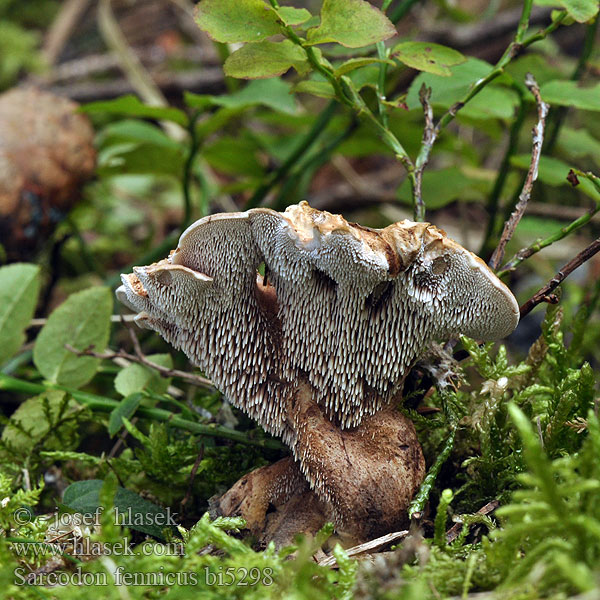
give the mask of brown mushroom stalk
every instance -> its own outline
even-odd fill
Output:
[[[314,501],[304,503],[312,517],[305,522],[333,519],[339,531],[360,542],[402,526],[406,521],[406,508],[424,476],[424,460],[412,423],[397,410],[406,373],[432,341],[461,333],[481,340],[497,339],[508,335],[519,322],[519,307],[510,291],[479,258],[446,237],[444,232],[427,223],[399,222],[382,229],[371,229],[347,222],[342,216],[314,210],[305,201],[281,213],[261,208],[238,213],[212,215],[194,223],[182,234],[177,249],[166,259],[122,276],[123,284],[117,291],[118,298],[137,313],[137,325],[155,330],[198,365],[233,404],[288,444],[295,459],[272,469],[273,486],[262,480],[243,502],[235,486],[220,502],[221,511],[249,516],[256,533],[265,528],[269,502],[289,516],[296,494],[314,494]],[[298,486],[298,472],[306,479],[312,492]],[[257,273],[264,263],[266,279]],[[282,538],[270,528],[270,538]]]

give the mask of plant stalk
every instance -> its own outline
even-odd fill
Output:
[[[275,449],[281,449],[285,447],[277,440],[273,439],[258,440],[252,439],[243,433],[215,425],[204,425],[176,416],[169,411],[159,408],[139,407],[136,412],[137,415],[149,419],[162,422],[167,422],[176,427],[196,434],[223,438],[249,445]],[[45,392],[49,389],[65,391],[78,402],[87,406],[91,409],[102,412],[111,412],[121,404],[116,400],[49,383],[41,384],[26,381],[6,375],[0,373],[0,390],[37,395]]]

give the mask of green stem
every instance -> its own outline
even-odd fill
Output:
[[[491,241],[498,236],[497,216],[498,214],[500,196],[505,184],[510,168],[510,161],[517,149],[518,145],[519,135],[523,125],[526,114],[526,104],[524,96],[520,91],[520,103],[516,117],[511,126],[508,145],[504,155],[493,187],[488,199],[487,208],[489,217],[487,228],[481,248],[480,255],[485,257],[493,252],[494,246]]]
[[[392,10],[389,16],[390,20],[395,24],[399,22],[409,12],[413,5],[417,4],[421,0],[403,0],[396,8]]]
[[[519,22],[515,38],[515,42],[521,43],[529,26],[529,22],[533,3],[533,0],[525,0],[523,4],[523,10]]]
[[[453,427],[447,440],[446,441],[441,453],[437,457],[435,462],[431,467],[412,502],[409,507],[408,512],[409,518],[420,518],[434,483],[440,471],[442,466],[448,458],[453,448],[456,434],[456,427]]]
[[[357,126],[357,120],[353,118],[350,124],[337,136],[328,143],[298,163],[286,182],[281,188],[272,206],[277,210],[281,210],[285,207],[285,203],[289,197],[290,193],[297,185],[301,177],[303,180],[310,179],[307,175],[315,172],[329,160],[332,154],[339,145],[351,135]],[[306,185],[302,185],[300,189],[295,189],[296,198],[302,198],[305,191]]]
[[[288,173],[301,157],[305,155],[315,143],[327,126],[334,114],[337,106],[335,101],[331,101],[318,117],[314,123],[310,130],[291,154],[272,175],[269,179],[259,186],[253,195],[247,203],[246,208],[257,207],[260,203],[273,187],[283,180]]]
[[[437,127],[440,130],[448,125],[454,118],[457,112],[491,82],[502,74],[506,66],[524,49],[534,43],[544,39],[560,26],[566,17],[566,12],[564,12],[552,23],[546,28],[520,41],[518,36],[523,35],[524,31],[521,25],[526,16],[528,22],[531,9],[532,0],[525,2],[517,34],[502,56],[488,75],[477,82],[459,103],[450,108],[442,117]]]
[[[257,440],[249,438],[246,434],[215,425],[204,425],[175,416],[169,411],[158,408],[139,407],[136,412],[139,416],[158,421],[167,422],[176,427],[196,434],[223,438],[250,445],[274,449],[280,449],[284,447],[280,442],[274,439]],[[87,406],[91,409],[103,412],[111,412],[121,404],[116,400],[68,388],[63,386],[47,383],[43,385],[26,381],[5,375],[0,374],[0,390],[29,394],[38,394],[43,393],[49,389],[55,389],[65,391],[78,402]]]
[[[388,128],[389,124],[387,112],[384,102],[386,98],[386,94],[385,87],[387,71],[387,62],[383,62],[379,64],[379,68],[377,88],[377,100],[380,119],[384,127]],[[376,43],[378,58],[384,61],[388,59],[388,52],[385,45],[385,42],[380,41]],[[380,11],[385,14],[392,0],[384,0]]]
[[[377,88],[377,101],[380,120],[384,127],[389,128],[389,122],[386,107],[384,103],[386,96],[385,86],[387,71],[387,63],[379,63],[379,68]],[[384,42],[381,41],[376,44],[377,53],[379,59],[384,60],[388,59],[388,53]]]
[[[394,151],[403,164],[410,162],[410,158],[400,142],[388,128],[382,125],[365,103],[348,77],[343,76],[338,79],[330,68],[322,63],[312,47],[307,45],[290,27],[286,27],[285,32],[289,39],[302,48],[306,53],[311,66],[328,80],[333,87],[337,98],[340,102],[356,111],[358,115],[371,123],[388,147]],[[273,6],[277,5],[276,1],[272,0]]]
[[[71,230],[72,233],[77,241],[81,255],[86,265],[89,270],[96,273],[99,277],[104,278],[106,274],[90,250],[79,228],[71,215],[68,215],[65,220]]]
[[[425,219],[425,205],[422,196],[422,179],[416,172],[414,168],[408,170],[408,177],[411,188],[411,194],[413,202],[413,208],[414,220],[418,222],[423,222]]]
[[[573,81],[578,81],[585,71],[588,62],[595,44],[597,30],[600,19],[597,17],[594,21],[587,26],[586,31],[583,48],[576,67],[570,78]],[[551,111],[548,119],[550,134],[547,139],[544,149],[544,154],[551,154],[552,151],[558,139],[560,130],[568,111],[568,107],[563,106]]]
[[[29,350],[26,350],[15,356],[0,367],[2,373],[9,375],[13,373],[20,367],[27,364],[32,360],[33,352],[30,348]]]
[[[561,228],[553,234],[546,238],[535,242],[534,244],[520,250],[507,262],[497,274],[500,278],[514,269],[525,260],[543,249],[564,238],[590,221],[592,217],[600,211],[600,201],[597,201],[594,207],[586,213],[566,226]],[[574,169],[573,172],[578,176],[588,179],[596,188],[600,193],[600,178],[590,173],[586,173]]]
[[[192,210],[191,185],[193,177],[193,164],[201,144],[196,131],[196,123],[201,112],[197,111],[191,117],[189,123],[188,130],[190,138],[190,143],[189,152],[184,165],[182,184],[182,190],[184,201],[184,216],[182,226],[182,233],[191,222]]]

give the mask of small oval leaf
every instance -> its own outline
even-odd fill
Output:
[[[308,31],[308,44],[319,44],[331,42],[336,42],[346,47],[354,48],[363,47],[390,38],[396,34],[396,30],[393,24],[381,11],[364,0],[324,0],[321,11],[321,22],[319,26]]]
[[[164,378],[156,371],[149,367],[134,363],[127,366],[119,372],[114,381],[115,389],[124,396],[130,396],[130,395],[147,389],[158,394],[164,393],[168,387],[170,379]],[[170,354],[157,354],[147,356],[148,360],[160,366],[168,368],[172,368],[172,358]]]
[[[309,20],[312,15],[307,9],[284,6],[285,7],[279,7],[275,9],[278,15],[284,24],[293,26],[302,24]]]
[[[308,63],[305,52],[299,47],[289,40],[278,42],[263,41],[255,43],[249,43],[231,54],[224,63],[224,73],[231,77],[247,79],[254,79],[274,77],[283,74],[293,67],[302,74],[308,70]]]
[[[38,297],[40,285],[39,272],[39,266],[23,263],[16,263],[0,268],[0,365],[12,356],[21,346],[25,339],[24,331],[33,316]]]
[[[175,514],[141,497],[132,491],[119,486],[114,497],[114,507],[118,510],[116,524],[124,526],[164,540],[163,532],[166,527],[170,529],[176,524],[174,518]],[[100,506],[100,495],[104,482],[103,480],[92,479],[78,481],[70,485],[65,489],[63,497],[63,505],[69,509],[85,515],[94,515]]]
[[[133,393],[123,399],[115,409],[110,413],[108,427],[109,435],[112,437],[120,430],[123,425],[123,418],[130,419],[135,413],[144,395],[140,393]]]
[[[403,63],[412,68],[438,75],[451,77],[452,73],[449,67],[466,62],[466,57],[456,50],[439,44],[424,42],[405,42],[395,46],[392,50],[391,56],[396,58]]]
[[[570,17],[571,17],[576,21],[582,23],[589,21],[598,14],[599,4],[597,0],[561,0],[560,3],[566,10]]]
[[[583,110],[600,111],[600,83],[594,86],[584,87],[579,86],[577,81],[554,80],[546,83],[541,86],[540,90],[543,100],[553,105],[567,106],[577,108]]]
[[[280,32],[280,26],[278,22],[278,17],[274,10],[262,0],[204,0],[197,5],[195,17],[198,26],[214,40],[222,43],[257,42]]]
[[[113,304],[112,295],[109,289],[104,287],[94,287],[72,295],[50,315],[46,324],[39,334],[34,347],[33,357],[35,365],[45,378],[56,384],[77,388],[90,381],[96,372],[100,359],[87,356],[79,357],[65,348],[66,343],[78,350],[84,350],[91,346],[98,352],[103,351],[108,343],[110,326],[110,318]]]

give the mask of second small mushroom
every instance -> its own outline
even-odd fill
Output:
[[[354,541],[363,541],[405,525],[407,507],[425,474],[424,460],[412,423],[397,410],[406,374],[432,341],[461,333],[483,341],[507,336],[518,324],[519,312],[515,297],[483,262],[430,224],[404,221],[374,230],[346,221],[343,217],[313,209],[304,201],[281,212],[259,208],[242,213],[216,214],[197,221],[182,234],[177,249],[166,259],[123,276],[117,296],[137,313],[137,324],[155,330],[202,368],[229,400],[290,447],[294,459],[258,471],[252,486],[252,473],[237,484],[218,504],[222,512],[243,514],[255,532],[269,528],[270,537],[283,540],[290,524],[267,527],[269,505],[284,506],[304,495],[312,526],[329,518]]]

